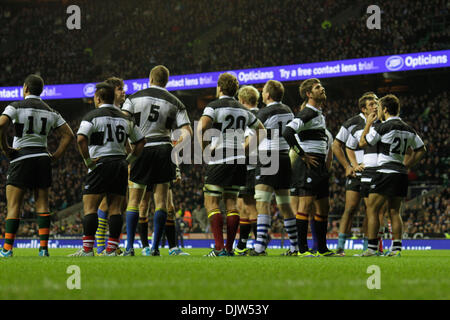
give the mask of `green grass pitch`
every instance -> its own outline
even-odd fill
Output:
[[[313,258],[285,257],[278,256],[283,250],[268,250],[268,257],[224,257],[212,258],[202,257],[210,250],[206,249],[186,249],[192,256],[168,256],[167,250],[161,249],[162,257],[142,257],[138,248],[136,257],[90,257],[68,258],[67,254],[74,253],[74,249],[50,249],[51,258],[41,258],[37,256],[37,249],[14,249],[14,258],[0,259],[0,299],[152,299],[175,300],[260,300],[349,299],[450,299],[450,250],[416,251],[404,251],[401,258],[372,257],[368,258],[351,257],[356,251],[347,250],[347,257]],[[67,273],[67,268],[73,264],[80,268],[80,290],[67,288],[67,280],[72,275]],[[371,264],[380,267],[380,281],[381,289],[368,289],[367,282],[371,274],[366,271]]]

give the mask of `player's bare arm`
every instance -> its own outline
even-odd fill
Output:
[[[377,115],[376,113],[372,113],[368,116],[367,121],[364,130],[362,134],[359,142],[359,146],[362,148],[366,147],[368,144],[366,138],[366,136],[369,132],[372,125],[377,119]]]
[[[333,141],[332,148],[333,154],[335,155],[338,161],[342,166],[345,170],[345,173],[346,177],[351,176],[355,176],[355,171],[351,164],[348,162],[345,156],[343,149],[344,144],[340,141],[336,139]]]
[[[406,168],[410,169],[417,165],[424,156],[425,156],[426,152],[426,147],[424,146],[419,149],[415,151],[413,151],[411,155],[407,158],[405,156],[405,159],[404,164]]]
[[[10,125],[10,120],[8,116],[3,115],[1,116],[0,117],[0,145],[2,153],[4,153],[9,159],[10,154],[16,149],[11,148],[8,143],[7,138],[7,132]]]
[[[362,172],[364,169],[364,163],[358,164],[356,157],[355,151],[347,147],[346,148],[346,152],[347,156],[350,161],[352,167],[355,173],[356,172]]]
[[[56,134],[60,136],[60,140],[59,145],[57,149],[54,153],[51,154],[51,158],[55,161],[60,159],[63,155],[74,138],[74,134],[72,130],[69,125],[66,123],[56,129]]]
[[[81,155],[86,166],[87,167],[92,170],[96,167],[96,163],[98,159],[91,159],[90,156],[88,148],[88,140],[86,136],[79,134],[77,137],[77,141],[78,149]]]
[[[196,134],[199,143],[200,143],[202,150],[203,151],[209,143],[208,141],[203,141],[203,136],[206,131],[207,130],[211,128],[213,124],[213,121],[210,117],[206,116],[202,116],[199,121]]]

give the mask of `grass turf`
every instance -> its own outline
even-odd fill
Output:
[[[162,257],[142,257],[138,248],[136,257],[84,257],[70,258],[65,255],[75,252],[75,249],[50,249],[51,258],[37,257],[37,249],[14,249],[14,258],[0,259],[0,299],[130,299],[197,300],[257,300],[346,299],[450,299],[450,250],[414,251],[404,251],[401,258],[373,257],[367,258],[351,257],[358,251],[347,250],[347,257],[313,258],[285,257],[278,256],[283,250],[268,250],[268,257],[220,257],[212,258],[202,257],[210,250],[206,249],[187,249],[191,256],[168,256],[167,250],[161,249]],[[81,271],[81,290],[69,290],[65,284],[70,276],[66,271],[70,265],[78,265]],[[370,275],[366,269],[372,265],[379,265],[381,273],[381,290],[369,290],[366,284]]]

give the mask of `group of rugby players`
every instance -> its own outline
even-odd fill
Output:
[[[225,72],[218,79],[216,100],[206,105],[195,131],[195,137],[202,150],[213,155],[207,162],[204,190],[205,206],[216,245],[207,256],[213,257],[241,255],[266,256],[271,218],[270,208],[273,194],[284,221],[284,226],[291,244],[285,256],[318,257],[343,256],[345,240],[351,228],[352,217],[363,196],[367,209],[367,248],[360,256],[380,255],[378,232],[385,212],[392,222],[393,244],[387,256],[400,256],[401,249],[402,222],[400,208],[408,187],[407,169],[418,163],[425,153],[424,144],[414,130],[399,118],[400,102],[394,95],[388,95],[380,99],[373,93],[366,93],[359,100],[360,114],[346,121],[334,141],[327,129],[323,109],[327,107],[325,90],[318,78],[302,81],[299,89],[303,104],[296,116],[288,105],[283,104],[284,88],[281,82],[270,80],[264,86],[261,94],[264,107],[258,110],[259,91],[250,85],[239,88],[237,77]],[[97,235],[97,254],[108,256],[134,256],[135,233],[138,225],[145,256],[160,256],[159,247],[163,232],[167,235],[171,255],[187,255],[176,246],[171,184],[178,179],[171,136],[173,129],[180,128],[182,133],[177,143],[190,143],[193,132],[186,108],[181,101],[165,89],[169,78],[169,70],[163,66],[157,66],[150,71],[150,87],[134,93],[126,99],[122,80],[114,77],[96,85],[94,100],[96,109],[84,116],[77,134],[78,149],[88,170],[83,189],[83,248],[70,256],[94,256],[94,244]],[[4,247],[0,252],[0,257],[11,257],[14,240],[19,226],[20,211],[26,189],[34,189],[40,237],[39,256],[47,256],[50,221],[48,191],[51,185],[51,162],[61,158],[74,137],[72,130],[60,115],[39,98],[44,84],[40,76],[30,75],[23,84],[24,100],[8,104],[0,118],[0,135],[2,152],[10,159],[6,189],[8,206]],[[328,224],[330,171],[333,153],[346,170],[346,208],[341,220],[338,251],[328,250],[326,240]],[[154,198],[155,208],[152,248],[148,243],[148,204],[152,191]],[[53,128],[62,137],[54,154],[47,151],[47,136]],[[123,212],[126,211],[127,247],[122,253],[119,248]],[[13,147],[8,145],[7,130],[14,123],[15,133]],[[254,249],[247,249],[246,244],[252,228],[256,238]],[[226,244],[223,236],[224,220],[220,207],[221,200],[226,208]],[[309,224],[315,240],[315,248],[310,249],[307,240]],[[208,140],[208,129],[218,130],[219,135]],[[234,249],[234,242],[240,225],[240,240]],[[106,245],[105,240],[108,224],[110,234]],[[242,139],[236,139],[236,132],[242,133]]]

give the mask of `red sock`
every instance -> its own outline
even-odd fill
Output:
[[[95,236],[83,236],[82,241],[83,239],[83,249],[85,252],[89,252],[93,250],[95,240]]]
[[[229,211],[227,214],[227,234],[226,249],[227,251],[231,251],[233,249],[233,245],[239,225],[240,217],[239,218],[239,213],[236,211]]]
[[[109,253],[114,251],[118,248],[120,241],[118,238],[108,238],[108,241],[106,251],[107,252]]]
[[[208,215],[209,221],[210,219],[211,230],[213,234],[215,242],[215,249],[217,250],[221,250],[224,248],[223,229],[223,218],[221,213],[219,209],[216,209],[211,211]]]

